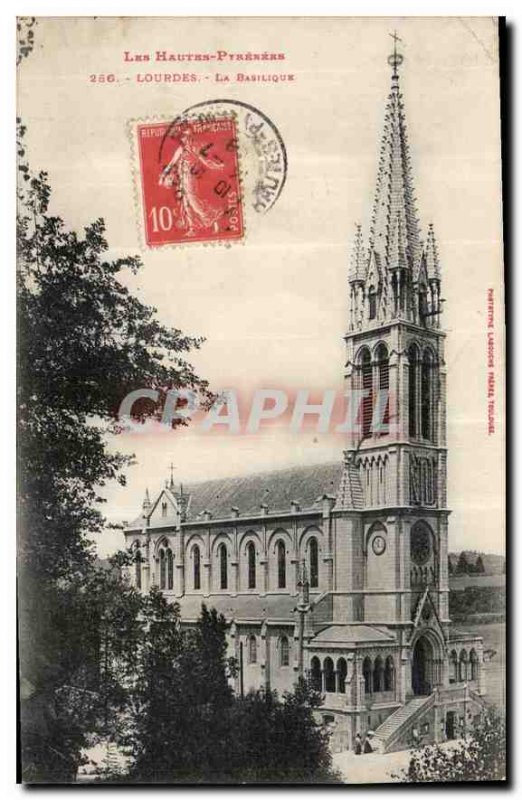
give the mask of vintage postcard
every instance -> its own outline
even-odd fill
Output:
[[[274,18],[20,17],[18,21],[18,105],[19,532],[18,541],[20,780],[26,783],[159,784],[350,784],[502,781],[506,779],[504,317],[500,59],[503,25],[497,18]]]

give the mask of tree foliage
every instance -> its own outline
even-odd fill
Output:
[[[407,783],[432,782],[458,782],[501,781],[506,779],[506,735],[505,718],[491,707],[483,716],[480,724],[464,739],[445,749],[437,745],[429,745],[414,753],[410,761],[408,769],[398,778]]]
[[[485,569],[482,557],[483,556],[479,555],[475,564],[475,570],[474,570],[476,574],[485,574]]]
[[[108,622],[91,598],[104,596],[107,603],[107,582],[96,565],[89,537],[103,528],[100,489],[109,481],[125,482],[123,470],[132,460],[108,449],[107,436],[114,431],[118,406],[129,391],[145,386],[165,391],[180,386],[196,388],[204,394],[207,387],[183,356],[201,344],[201,340],[161,324],[155,310],[131,294],[123,279],[125,273],[135,273],[142,265],[136,256],[110,257],[103,220],[98,218],[78,233],[50,211],[51,189],[46,172],[32,173],[26,161],[23,126],[19,124],[18,153],[19,186],[17,223],[18,385],[18,481],[19,515],[18,546],[20,664],[24,698],[22,703],[24,778],[42,781],[70,780],[87,724],[72,710],[76,728],[64,707],[71,692],[63,687],[87,685],[80,673],[102,619]],[[153,412],[146,405],[136,411],[141,418]],[[133,602],[132,596],[123,593],[121,597]]]
[[[455,574],[459,575],[460,574],[469,574],[469,563],[465,552],[463,550],[459,556],[459,557],[455,571]]]
[[[108,568],[95,563],[78,576],[78,582],[62,581],[60,585],[39,583],[39,594],[29,592],[22,586],[22,609],[19,625],[20,649],[23,659],[21,666],[22,699],[21,718],[23,779],[28,782],[66,782],[74,780],[80,761],[80,750],[102,738],[112,734],[128,708],[128,678],[135,666],[137,648],[141,640],[140,614],[143,602],[141,597],[121,576],[121,557],[115,557]],[[38,620],[39,630],[35,631],[34,620]]]
[[[152,592],[148,600],[145,642],[140,654],[127,737],[121,740],[131,751],[132,765],[126,778],[128,782],[165,783],[186,782],[205,783],[334,781],[327,737],[322,727],[314,721],[313,710],[320,704],[320,696],[302,680],[280,700],[276,692],[265,690],[249,693],[244,699],[234,695],[229,682],[238,672],[235,660],[227,657],[225,619],[204,606],[197,624],[191,629],[180,631],[178,608],[167,604],[159,592]]]
[[[254,782],[324,783],[337,782],[338,778],[332,770],[331,757],[328,744],[329,736],[322,726],[315,721],[313,712],[321,703],[320,695],[304,680],[300,679],[292,692],[286,692],[280,700],[277,693],[269,690],[252,691],[245,698],[237,701],[231,723],[232,748],[229,757],[229,773],[239,781]]]
[[[505,587],[497,587],[493,590],[491,586],[467,586],[463,589],[455,590],[451,590],[449,596],[449,610],[450,618],[457,620],[464,620],[476,615],[483,614],[487,615],[494,614],[502,615],[506,611],[506,594]]]

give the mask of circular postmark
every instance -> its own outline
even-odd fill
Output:
[[[187,108],[174,118],[165,131],[159,150],[158,156],[161,169],[167,168],[170,150],[169,140],[179,138],[179,131],[189,122],[197,121],[201,124],[210,124],[233,115],[236,123],[236,140],[228,143],[228,147],[236,147],[241,168],[241,181],[242,201],[257,214],[265,214],[273,207],[279,198],[286,182],[288,163],[286,148],[280,133],[275,125],[262,111],[243,101],[227,99],[217,99],[199,102]]]

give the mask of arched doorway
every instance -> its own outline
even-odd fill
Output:
[[[431,694],[433,687],[433,648],[430,642],[426,636],[421,636],[416,642],[413,650],[412,661],[412,690],[415,695],[426,695]]]
[[[452,711],[448,711],[446,715],[445,727],[446,739],[449,740],[456,738],[456,712]]]
[[[322,690],[322,674],[321,665],[320,661],[318,657],[314,656],[311,660],[310,671],[310,676],[312,685],[314,690],[321,692]]]

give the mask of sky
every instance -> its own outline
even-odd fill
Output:
[[[390,84],[390,31],[397,30],[404,59],[401,74],[418,210],[423,236],[433,221],[439,247],[445,304],[448,422],[448,504],[450,509],[450,549],[504,550],[503,310],[497,28],[490,18],[324,19],[49,19],[38,20],[35,51],[21,65],[18,104],[27,132],[28,155],[33,169],[47,169],[53,191],[51,210],[77,229],[102,215],[113,256],[141,253],[144,265],[136,277],[123,278],[144,302],[154,305],[162,322],[206,339],[190,360],[215,391],[233,386],[246,401],[258,387],[341,391],[347,321],[347,273],[355,223],[368,232],[385,104]],[[279,130],[288,154],[288,178],[280,198],[266,215],[257,214],[245,203],[246,234],[243,242],[229,246],[190,245],[147,249],[143,243],[138,165],[131,140],[137,121],[171,120],[189,105],[225,96],[252,104],[270,118]],[[121,435],[110,439],[109,447],[135,455],[135,465],[127,471],[127,486],[106,486],[104,511],[110,520],[130,520],[138,514],[146,487],[154,494],[160,489],[173,462],[175,481],[189,482],[298,464],[340,460],[344,444],[342,437],[307,429],[297,434],[273,424],[255,435],[203,432],[194,426],[180,430]],[[151,63],[125,61],[124,52],[153,54],[157,49],[173,52],[284,52],[284,60],[264,63]],[[487,296],[494,289],[495,433],[488,434]],[[235,81],[238,73],[293,74],[294,80],[276,83]],[[143,82],[138,75],[195,73],[196,82]],[[107,532],[97,544],[102,555],[123,544],[121,533]],[[247,186],[253,172],[251,153],[245,151],[241,165]],[[113,83],[98,80],[107,73],[117,76]],[[228,84],[218,83],[217,74],[231,77]]]

